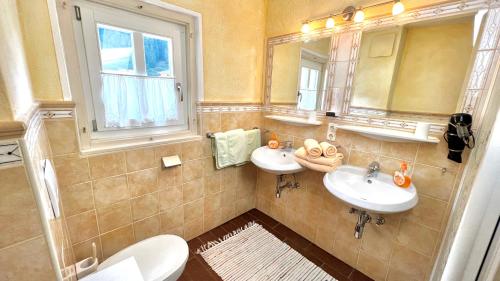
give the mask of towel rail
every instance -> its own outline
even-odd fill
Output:
[[[214,133],[212,132],[207,132],[206,135],[207,138],[213,138],[214,137]],[[253,127],[253,129],[260,129],[257,127]]]

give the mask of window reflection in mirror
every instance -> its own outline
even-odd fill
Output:
[[[321,109],[327,88],[328,64],[328,58],[330,46],[330,37],[306,42],[296,42],[277,45],[273,46],[273,54],[271,92],[271,103],[279,105],[290,105],[302,110],[317,110]]]
[[[351,108],[371,109],[392,112],[421,113],[443,115],[454,113],[461,93],[473,49],[474,25],[474,16],[470,16],[436,21],[421,22],[380,30],[372,30],[363,32],[353,87],[353,94],[351,98]]]

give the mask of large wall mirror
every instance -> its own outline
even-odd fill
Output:
[[[270,90],[271,94],[270,99],[270,103],[274,105],[290,106],[299,110],[320,110],[323,108],[327,90],[328,67],[331,37],[324,37],[303,41],[289,42],[273,46],[272,67],[272,72]]]
[[[473,51],[475,39],[474,15],[468,15],[439,20],[424,21],[386,28],[363,31],[359,51],[353,84],[350,106],[351,111],[364,112],[359,109],[366,109],[366,113],[374,113],[386,115],[397,113],[442,115],[447,116],[455,112],[460,101]]]
[[[350,23],[330,29],[317,30],[312,34],[297,33],[269,38],[266,69],[266,89],[265,104],[275,111],[301,115],[303,110],[334,111],[341,121],[380,126],[398,126],[406,128],[426,119],[442,131],[450,114],[457,112],[473,113],[488,95],[489,83],[494,74],[493,60],[500,37],[498,27],[500,8],[488,6],[481,2],[465,5],[459,0],[445,4],[426,7],[408,12],[397,17],[383,16],[366,21],[361,24]]]

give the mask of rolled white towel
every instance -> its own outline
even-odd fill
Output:
[[[325,157],[330,158],[335,157],[337,153],[337,148],[333,145],[327,142],[322,142],[319,144]]]
[[[304,147],[310,157],[315,158],[317,158],[321,156],[322,155],[322,151],[321,147],[317,141],[313,139],[306,139],[304,142]]]

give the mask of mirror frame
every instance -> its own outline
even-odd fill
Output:
[[[431,114],[410,113],[394,114],[386,116],[377,110],[350,110],[350,101],[352,93],[352,87],[361,39],[362,31],[430,20],[442,19],[464,15],[470,15],[478,13],[484,15],[467,73],[465,83],[460,95],[461,99],[457,103],[457,112],[464,112],[474,115],[474,128],[480,123],[477,113],[491,92],[491,84],[496,73],[493,63],[499,61],[500,53],[500,1],[480,0],[463,0],[434,5],[411,10],[399,16],[384,16],[367,19],[362,23],[347,23],[336,27],[332,30],[324,28],[316,30],[308,34],[297,33],[269,38],[267,42],[267,56],[265,80],[265,95],[264,104],[268,111],[299,115],[304,115],[305,112],[289,107],[270,104],[271,88],[273,45],[309,40],[332,36],[328,66],[329,73],[326,98],[326,110],[318,110],[317,114],[323,114],[327,111],[334,111],[337,115],[336,120],[351,123],[407,130],[414,130],[418,121],[423,120],[431,123],[431,132],[438,133],[444,132],[448,118]],[[350,53],[347,74],[343,81],[335,80],[335,71],[339,66],[335,59],[341,36],[346,34],[352,34]],[[333,87],[334,83],[345,86],[337,89]]]

